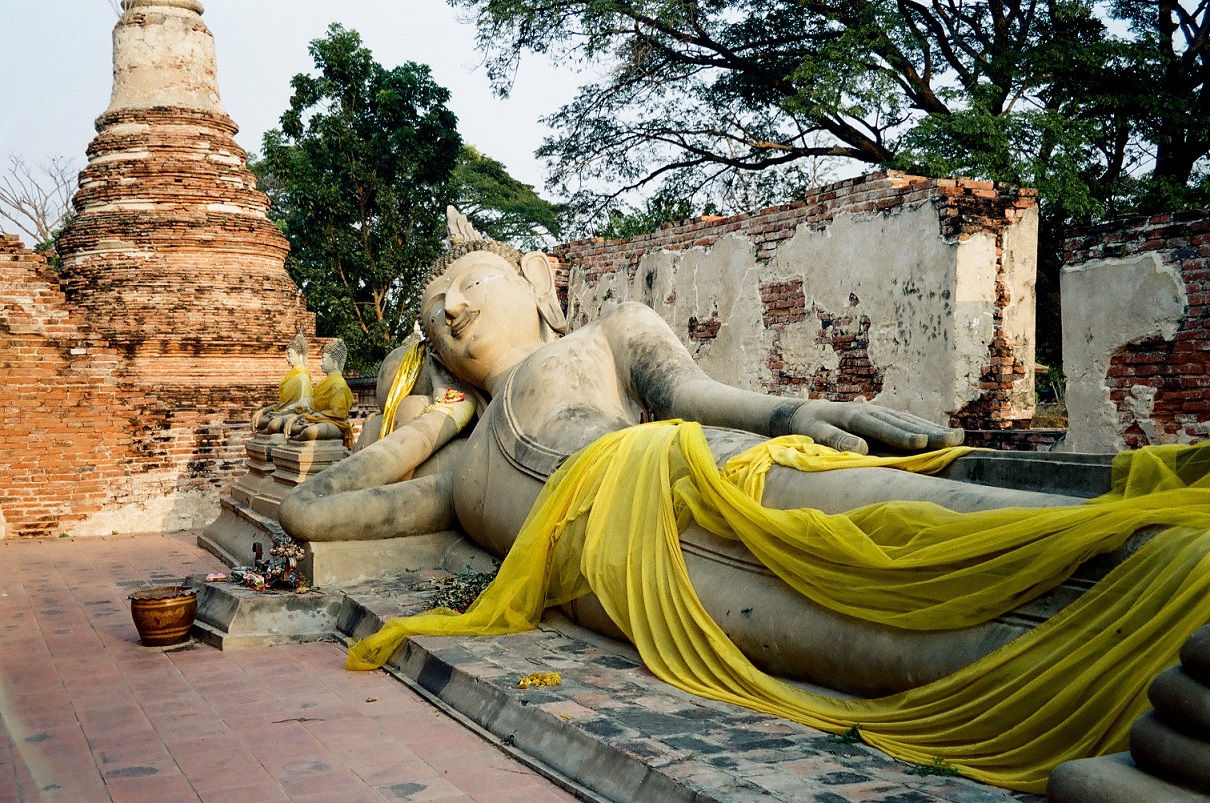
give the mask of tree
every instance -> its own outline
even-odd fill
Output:
[[[731,210],[738,204],[719,188],[743,174],[783,169],[809,158],[832,157],[878,166],[905,166],[934,173],[954,167],[976,176],[1037,184],[1074,222],[1103,214],[1107,206],[1136,203],[1143,185],[1190,182],[1196,165],[1210,150],[1206,49],[1210,10],[1204,0],[1117,0],[1109,6],[1086,0],[553,0],[539,4],[516,0],[449,0],[473,13],[490,72],[500,92],[507,92],[522,54],[543,52],[563,63],[605,66],[605,77],[584,85],[573,101],[546,119],[557,132],[542,145],[553,183],[602,208],[628,191],[658,182],[684,195],[706,193]],[[1132,37],[1110,35],[1107,14],[1131,23]]]
[[[272,200],[274,217],[292,244],[287,268],[306,294],[321,334],[343,337],[349,347],[349,367],[362,371],[373,367],[411,329],[426,269],[440,253],[445,206],[453,199],[450,181],[462,146],[454,115],[447,107],[449,92],[432,80],[428,67],[411,62],[389,70],[376,63],[356,32],[333,23],[325,38],[312,41],[309,48],[319,75],[295,75],[290,108],[281,116],[281,129],[265,133],[263,163],[254,163]]]
[[[34,168],[30,167],[23,158],[12,156],[7,170],[0,178],[0,218],[26,236],[29,244],[41,251],[53,252],[53,241],[71,214],[71,199],[76,189],[78,169],[71,160],[61,157],[53,157]]]
[[[813,158],[895,168],[931,175],[959,174],[1038,187],[1042,217],[1040,288],[1057,287],[1058,251],[1064,229],[1112,216],[1205,205],[1210,198],[1207,156],[1210,152],[1210,2],[1203,0],[631,0],[448,0],[473,16],[496,90],[507,94],[522,55],[541,52],[563,64],[590,66],[602,77],[585,83],[571,102],[544,119],[555,131],[538,152],[547,159],[551,184],[562,189],[580,216],[600,220],[636,189],[689,200],[694,209],[711,202],[727,213],[791,197],[810,183],[791,172]],[[1058,360],[1058,310],[1040,309],[1042,356]]]
[[[463,145],[453,176],[455,205],[466,215],[479,231],[497,240],[509,242],[522,249],[537,249],[559,237],[561,208],[541,198],[532,187],[510,176],[503,164],[481,153],[473,146]]]
[[[665,223],[676,223],[703,214],[716,214],[716,208],[711,204],[701,209],[694,206],[689,200],[662,191],[643,201],[641,205],[609,209],[605,223],[593,232],[594,236],[610,239],[630,238],[653,232]]]
[[[1154,168],[1150,181],[1145,183],[1141,206],[1147,210],[1169,210],[1187,206],[1204,207],[1210,198],[1206,190],[1207,177],[1205,160],[1210,148],[1210,4],[1202,0],[1114,0],[1113,10],[1116,17],[1128,22],[1135,37],[1128,45],[1130,62],[1135,79],[1130,92],[1142,136],[1153,146]]]

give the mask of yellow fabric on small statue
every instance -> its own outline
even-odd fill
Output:
[[[335,425],[342,433],[343,446],[351,450],[354,443],[353,430],[348,418],[353,402],[353,395],[342,374],[334,371],[314,387],[313,412],[305,414],[303,418],[308,422],[315,423],[327,422]]]
[[[393,379],[383,411],[379,439],[393,432],[395,428],[395,419],[399,405],[411,392],[419,376],[425,353],[424,341],[417,341],[406,352]]]
[[[311,399],[313,395],[310,373],[304,365],[293,365],[279,384],[279,402],[274,411],[281,412],[286,411],[301,401]]]
[[[364,669],[382,665],[410,634],[491,635],[535,628],[544,608],[593,591],[657,677],[688,691],[839,733],[858,723],[863,740],[901,759],[924,763],[940,758],[970,777],[1012,788],[1041,793],[1053,766],[1070,759],[1125,749],[1128,727],[1148,706],[1145,689],[1156,672],[1173,663],[1184,640],[1210,616],[1205,599],[1210,576],[1210,495],[1201,476],[1172,488],[1172,477],[1200,459],[1155,460],[1136,457],[1119,465],[1115,485],[1128,491],[1077,507],[954,514],[930,503],[883,503],[834,517],[810,510],[766,510],[753,499],[756,477],[776,462],[816,471],[839,465],[881,465],[881,459],[829,454],[802,438],[778,439],[742,455],[718,471],[699,425],[660,423],[614,432],[576,454],[548,482],[494,581],[464,615],[436,611],[388,622],[379,632],[350,648],[348,668]],[[841,700],[808,693],[755,669],[707,615],[691,586],[679,546],[679,532],[691,518],[714,533],[740,539],[785,580],[822,606],[902,627],[954,628],[985,620],[1062,581],[1085,557],[1113,549],[1140,526],[1158,524],[1170,526],[1069,607],[1031,632],[950,676],[901,694],[870,700]],[[949,450],[903,461],[938,468],[962,452]]]

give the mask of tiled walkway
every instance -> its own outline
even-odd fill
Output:
[[[257,801],[473,801],[542,803],[575,799],[455,723],[384,673],[352,673],[343,671],[343,649],[333,642],[224,652],[197,643],[162,649],[141,647],[130,617],[126,595],[133,588],[179,581],[184,575],[221,569],[218,561],[195,546],[193,534],[98,537],[93,539],[0,540],[0,801]]]

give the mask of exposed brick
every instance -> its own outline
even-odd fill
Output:
[[[103,114],[74,203],[78,214],[57,243],[65,266],[59,277],[14,237],[0,237],[0,352],[6,381],[0,389],[0,502],[10,535],[42,535],[64,530],[98,512],[185,490],[200,490],[216,495],[241,465],[249,412],[273,397],[284,366],[283,347],[299,329],[313,335],[313,318],[283,267],[288,244],[266,217],[267,204],[232,137],[237,127],[224,115],[178,109],[155,108]],[[142,203],[137,211],[120,210],[132,198]]]
[[[1154,432],[1160,442],[1205,440],[1205,424],[1210,423],[1210,400],[1206,399],[1210,361],[1210,331],[1207,327],[1207,307],[1210,303],[1210,276],[1205,261],[1210,252],[1210,215],[1196,212],[1158,215],[1113,221],[1069,232],[1064,242],[1065,262],[1075,266],[1092,259],[1112,258],[1146,251],[1155,253],[1163,262],[1178,270],[1184,284],[1190,306],[1171,341],[1154,338],[1122,347],[1112,355],[1105,380],[1124,430],[1123,439],[1130,449],[1151,444]],[[1130,389],[1138,384],[1156,389],[1148,421],[1138,422]]]
[[[823,229],[841,215],[860,216],[895,215],[907,205],[932,204],[939,220],[939,234],[950,243],[968,239],[975,233],[991,233],[996,239],[999,274],[1003,230],[1017,221],[1022,211],[1036,206],[1036,191],[960,177],[932,179],[891,171],[843,180],[808,192],[803,198],[758,212],[719,219],[699,219],[666,226],[657,234],[616,241],[582,240],[558,246],[554,255],[586,286],[594,287],[611,275],[620,275],[624,263],[627,279],[632,278],[643,255],[659,249],[680,251],[717,240],[725,232],[740,232],[753,241],[758,261],[772,259],[780,243],[791,237],[800,224]],[[813,396],[842,399],[874,395],[882,380],[868,358],[865,331],[870,322],[859,319],[854,333],[851,319],[840,328],[821,325],[819,338],[837,353],[841,363],[835,371],[799,375],[787,367],[780,353],[781,335],[787,326],[804,321],[808,313],[802,286],[791,283],[760,288],[764,327],[773,334],[773,350],[762,363],[773,374],[766,389],[770,392],[801,394],[806,387]],[[1001,335],[989,350],[984,374],[980,379],[981,395],[957,414],[964,426],[992,429],[1019,425],[1022,415],[1005,400],[1014,383],[1027,373],[1012,344]],[[689,343],[707,343],[717,334],[711,322],[698,319],[690,323]],[[1007,285],[997,276],[997,302],[1001,310],[1009,301]],[[571,319],[579,326],[589,321],[583,310]],[[1002,315],[995,314],[996,331],[1002,331]]]

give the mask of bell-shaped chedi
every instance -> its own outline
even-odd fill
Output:
[[[264,390],[279,380],[281,348],[300,330],[314,329],[300,292],[283,268],[289,244],[266,215],[268,203],[246,166],[245,153],[232,139],[238,128],[223,109],[218,90],[213,36],[200,18],[204,7],[194,0],[125,0],[123,13],[113,32],[114,80],[110,105],[96,121],[97,135],[88,148],[88,162],[73,202],[77,214],[57,243],[63,262],[63,287],[68,299],[87,312],[97,331],[126,356],[130,379],[186,404],[193,389],[218,401],[223,385],[259,390],[235,393],[249,410],[263,403]]]
[[[103,478],[104,499],[66,504],[55,525],[76,534],[183,529],[200,526],[219,513],[219,494],[242,465],[250,413],[276,397],[284,347],[300,331],[313,338],[314,319],[284,268],[289,243],[267,217],[268,202],[246,165],[246,154],[232,139],[238,128],[223,109],[218,91],[213,36],[201,20],[202,5],[194,0],[123,0],[123,13],[113,32],[114,80],[111,102],[99,119],[73,204],[77,214],[56,243],[64,265],[59,277],[66,304],[112,359],[103,381],[116,388],[119,402],[97,407],[68,397],[72,420],[113,431],[109,452],[94,461]],[[74,360],[94,360],[92,345],[71,350]]]

